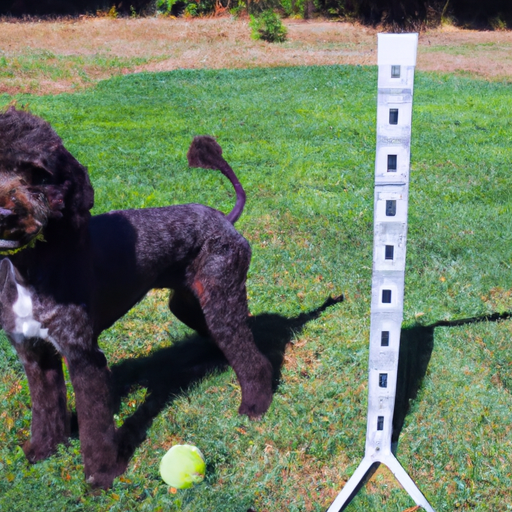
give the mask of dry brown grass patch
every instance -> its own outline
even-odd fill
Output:
[[[204,19],[145,18],[133,19],[88,18],[48,22],[0,23],[0,92],[11,94],[22,92],[44,94],[75,90],[89,86],[97,81],[117,74],[147,71],[166,71],[182,68],[240,68],[303,65],[368,65],[376,63],[376,30],[353,24],[324,21],[310,21],[285,20],[288,30],[288,41],[281,44],[271,44],[251,39],[247,20],[223,17]],[[489,78],[512,77],[512,32],[484,32],[468,31],[447,27],[421,34],[418,55],[418,69],[452,72],[461,71]],[[34,63],[39,57],[49,68]],[[53,60],[48,57],[48,52],[54,56]],[[18,60],[21,64],[13,65]]]

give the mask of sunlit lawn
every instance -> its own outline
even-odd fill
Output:
[[[249,201],[237,227],[252,244],[253,256],[248,282],[253,327],[261,340],[290,340],[273,406],[259,423],[237,416],[240,391],[232,370],[215,374],[177,395],[159,412],[125,473],[107,493],[90,492],[84,481],[77,439],[47,461],[29,466],[19,446],[29,436],[30,400],[22,369],[5,338],[0,340],[0,510],[167,511],[325,511],[360,462],[364,450],[371,268],[376,92],[376,68],[335,66],[224,71],[180,71],[115,78],[75,95],[20,96],[17,101],[51,122],[71,152],[88,167],[96,192],[95,214],[113,209],[200,201],[226,212],[233,206],[233,192],[224,178],[212,171],[187,168],[185,155],[194,134],[214,134],[246,189]],[[436,323],[512,311],[512,176],[510,169],[512,138],[512,85],[437,74],[417,73],[415,87],[404,341],[411,350],[401,367],[414,397],[401,432],[398,457],[438,512],[512,510],[512,413],[511,320],[472,322],[428,328]],[[142,372],[169,353],[163,349],[192,335],[166,311],[166,293],[157,290],[103,336],[101,342],[116,375],[121,375],[131,359]],[[193,489],[171,493],[158,475],[158,461],[170,446],[183,441],[197,445],[207,458],[207,480]],[[347,511],[402,510],[415,505],[386,470],[380,470]],[[145,386],[133,384],[116,418],[120,424],[149,398]],[[298,317],[321,306],[327,297],[344,293],[346,301],[326,309],[316,318]],[[0,104],[7,105],[13,98],[0,95]]]

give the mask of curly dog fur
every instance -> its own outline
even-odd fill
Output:
[[[95,486],[108,488],[116,477],[125,471],[128,460],[114,423],[110,385],[111,375],[104,355],[98,346],[98,336],[137,303],[151,288],[168,288],[172,290],[168,306],[178,319],[216,343],[237,375],[242,391],[241,414],[259,418],[268,408],[272,399],[272,366],[255,345],[247,321],[246,275],[250,260],[250,244],[232,227],[242,211],[245,200],[243,189],[223,157],[221,148],[212,137],[195,137],[188,154],[190,165],[221,170],[232,182],[237,193],[236,205],[229,216],[199,203],[147,209],[115,211],[95,216],[90,216],[94,195],[87,171],[64,147],[61,140],[48,123],[29,113],[12,107],[0,115],[0,322],[25,368],[32,400],[31,438],[23,448],[31,463],[49,456],[69,437],[70,425],[61,357],[66,358],[75,394],[82,456],[87,480]]]

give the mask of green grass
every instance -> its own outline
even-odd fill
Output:
[[[282,381],[269,412],[257,423],[238,416],[239,390],[232,371],[212,375],[178,396],[156,418],[122,478],[107,492],[90,492],[84,483],[77,440],[47,461],[29,467],[18,445],[28,437],[31,403],[22,370],[5,338],[0,338],[0,510],[93,511],[259,511],[324,511],[359,464],[364,450],[371,269],[375,131],[376,67],[318,67],[226,71],[184,71],[116,77],[80,94],[44,97],[20,96],[17,100],[51,122],[73,154],[89,169],[96,192],[95,213],[119,208],[202,202],[227,212],[233,205],[233,194],[225,179],[212,171],[187,169],[185,155],[194,134],[215,134],[249,194],[247,207],[237,226],[252,244],[253,257],[247,285],[254,322],[263,322],[263,313],[274,313],[278,325],[320,306],[328,295],[346,293],[346,302],[326,310],[318,319],[295,325],[282,374]],[[415,91],[404,331],[410,354],[401,367],[410,380],[423,382],[404,422],[397,456],[438,512],[512,510],[512,372],[512,321],[481,321],[429,329],[433,323],[512,311],[512,150],[512,85],[447,75],[417,73]],[[102,345],[115,370],[127,361],[158,353],[191,334],[166,312],[164,294],[156,291],[101,337]],[[167,449],[176,442],[195,443],[206,455],[208,467],[205,483],[172,495],[158,476],[158,462]],[[386,470],[380,470],[347,511],[403,511],[414,504]],[[145,388],[135,387],[123,403],[117,419],[120,424],[146,400]],[[411,363],[422,354],[423,370]],[[0,104],[8,104],[12,98],[0,95]]]

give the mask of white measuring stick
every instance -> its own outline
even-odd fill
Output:
[[[385,464],[416,503],[428,512],[435,512],[424,496],[393,454],[391,445],[393,416],[395,404],[401,326],[403,318],[403,306],[407,229],[409,172],[410,168],[410,145],[414,75],[418,38],[417,34],[378,34],[378,91],[374,210],[374,234],[370,342],[367,429],[364,459],[327,512],[339,512],[347,506],[362,486],[371,470],[381,463]]]

